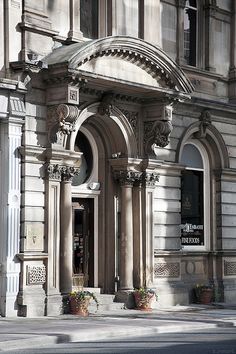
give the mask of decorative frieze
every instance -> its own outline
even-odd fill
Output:
[[[56,164],[47,164],[46,166],[46,170],[48,177],[48,179],[51,179],[61,181],[72,181],[72,180],[74,176],[79,174],[80,170],[78,167],[69,166],[65,166]]]
[[[74,129],[74,124],[76,120],[79,115],[79,111],[78,107],[73,105],[60,104],[58,105],[49,107],[48,109],[47,120],[47,124],[49,132],[49,141],[52,143],[59,142],[61,139],[63,135],[69,135]]]
[[[154,263],[154,277],[156,278],[161,277],[165,277],[178,278],[180,275],[180,263],[176,262],[165,263],[163,262],[156,262],[158,263]]]
[[[235,262],[229,261],[224,261],[224,275],[227,276],[233,276],[231,275],[235,276],[236,274],[236,260]]]
[[[27,285],[37,285],[44,284],[46,281],[46,269],[45,265],[41,265],[39,266],[27,266],[27,274],[26,272],[27,280]]]

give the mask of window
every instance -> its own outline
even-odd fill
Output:
[[[208,249],[209,245],[209,199],[210,190],[209,173],[209,164],[206,151],[200,143],[196,141],[191,141],[184,145],[184,146],[181,158],[181,163],[186,166],[182,173],[181,180],[181,243],[183,247],[198,249]]]
[[[98,38],[98,0],[80,0],[80,25],[81,33],[82,31],[84,37],[94,39]]]
[[[80,170],[79,174],[74,176],[72,181],[72,185],[75,186],[81,185],[87,181],[91,174],[93,166],[93,155],[91,147],[89,142],[87,138],[82,132],[78,132],[75,145],[77,145],[76,146],[75,150],[84,153],[81,157],[81,161]]]
[[[196,38],[197,32],[197,7],[196,0],[187,0],[186,3],[184,11],[184,60],[185,58],[187,64],[192,66],[196,66],[196,54],[197,36]]]

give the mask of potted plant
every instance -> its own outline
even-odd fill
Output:
[[[201,284],[200,286],[198,283],[194,289],[195,296],[198,303],[204,304],[208,304],[212,302],[213,298],[214,290],[212,285],[205,284]]]
[[[153,289],[149,289],[144,287],[140,287],[142,288],[136,289],[133,292],[135,303],[136,309],[149,311],[153,308],[151,306],[153,301],[158,299],[158,297],[156,293]]]
[[[71,314],[82,316],[88,316],[89,313],[88,308],[89,304],[91,300],[95,301],[98,309],[98,301],[96,296],[91,292],[84,290],[80,290],[82,291],[72,291],[68,296],[68,302]]]

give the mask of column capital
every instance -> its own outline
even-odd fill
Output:
[[[134,184],[136,182],[140,180],[141,180],[142,174],[142,172],[130,170],[122,170],[118,171],[114,171],[114,178],[119,182],[121,186],[128,186],[132,187]]]
[[[78,175],[80,170],[79,168],[71,166],[68,166],[56,164],[47,164],[46,167],[46,171],[48,178],[48,179],[60,181],[72,181],[74,175]]]
[[[144,172],[143,175],[143,179],[145,186],[150,188],[154,188],[156,187],[156,183],[159,182],[160,174],[159,174],[155,172]]]

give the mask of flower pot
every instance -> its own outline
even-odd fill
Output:
[[[199,296],[199,300],[201,304],[208,304],[212,302],[213,298],[213,289],[209,289],[211,288],[207,289],[202,289]]]
[[[151,305],[154,299],[154,294],[150,293],[143,294],[138,292],[134,292],[134,296],[135,300],[136,309],[146,311],[152,311],[152,309]]]
[[[78,301],[79,300],[75,298],[71,298],[70,301],[69,306],[70,304],[70,313],[74,315],[83,316],[83,317],[88,316],[89,313],[88,308],[90,300],[90,298],[86,298],[82,300]]]

